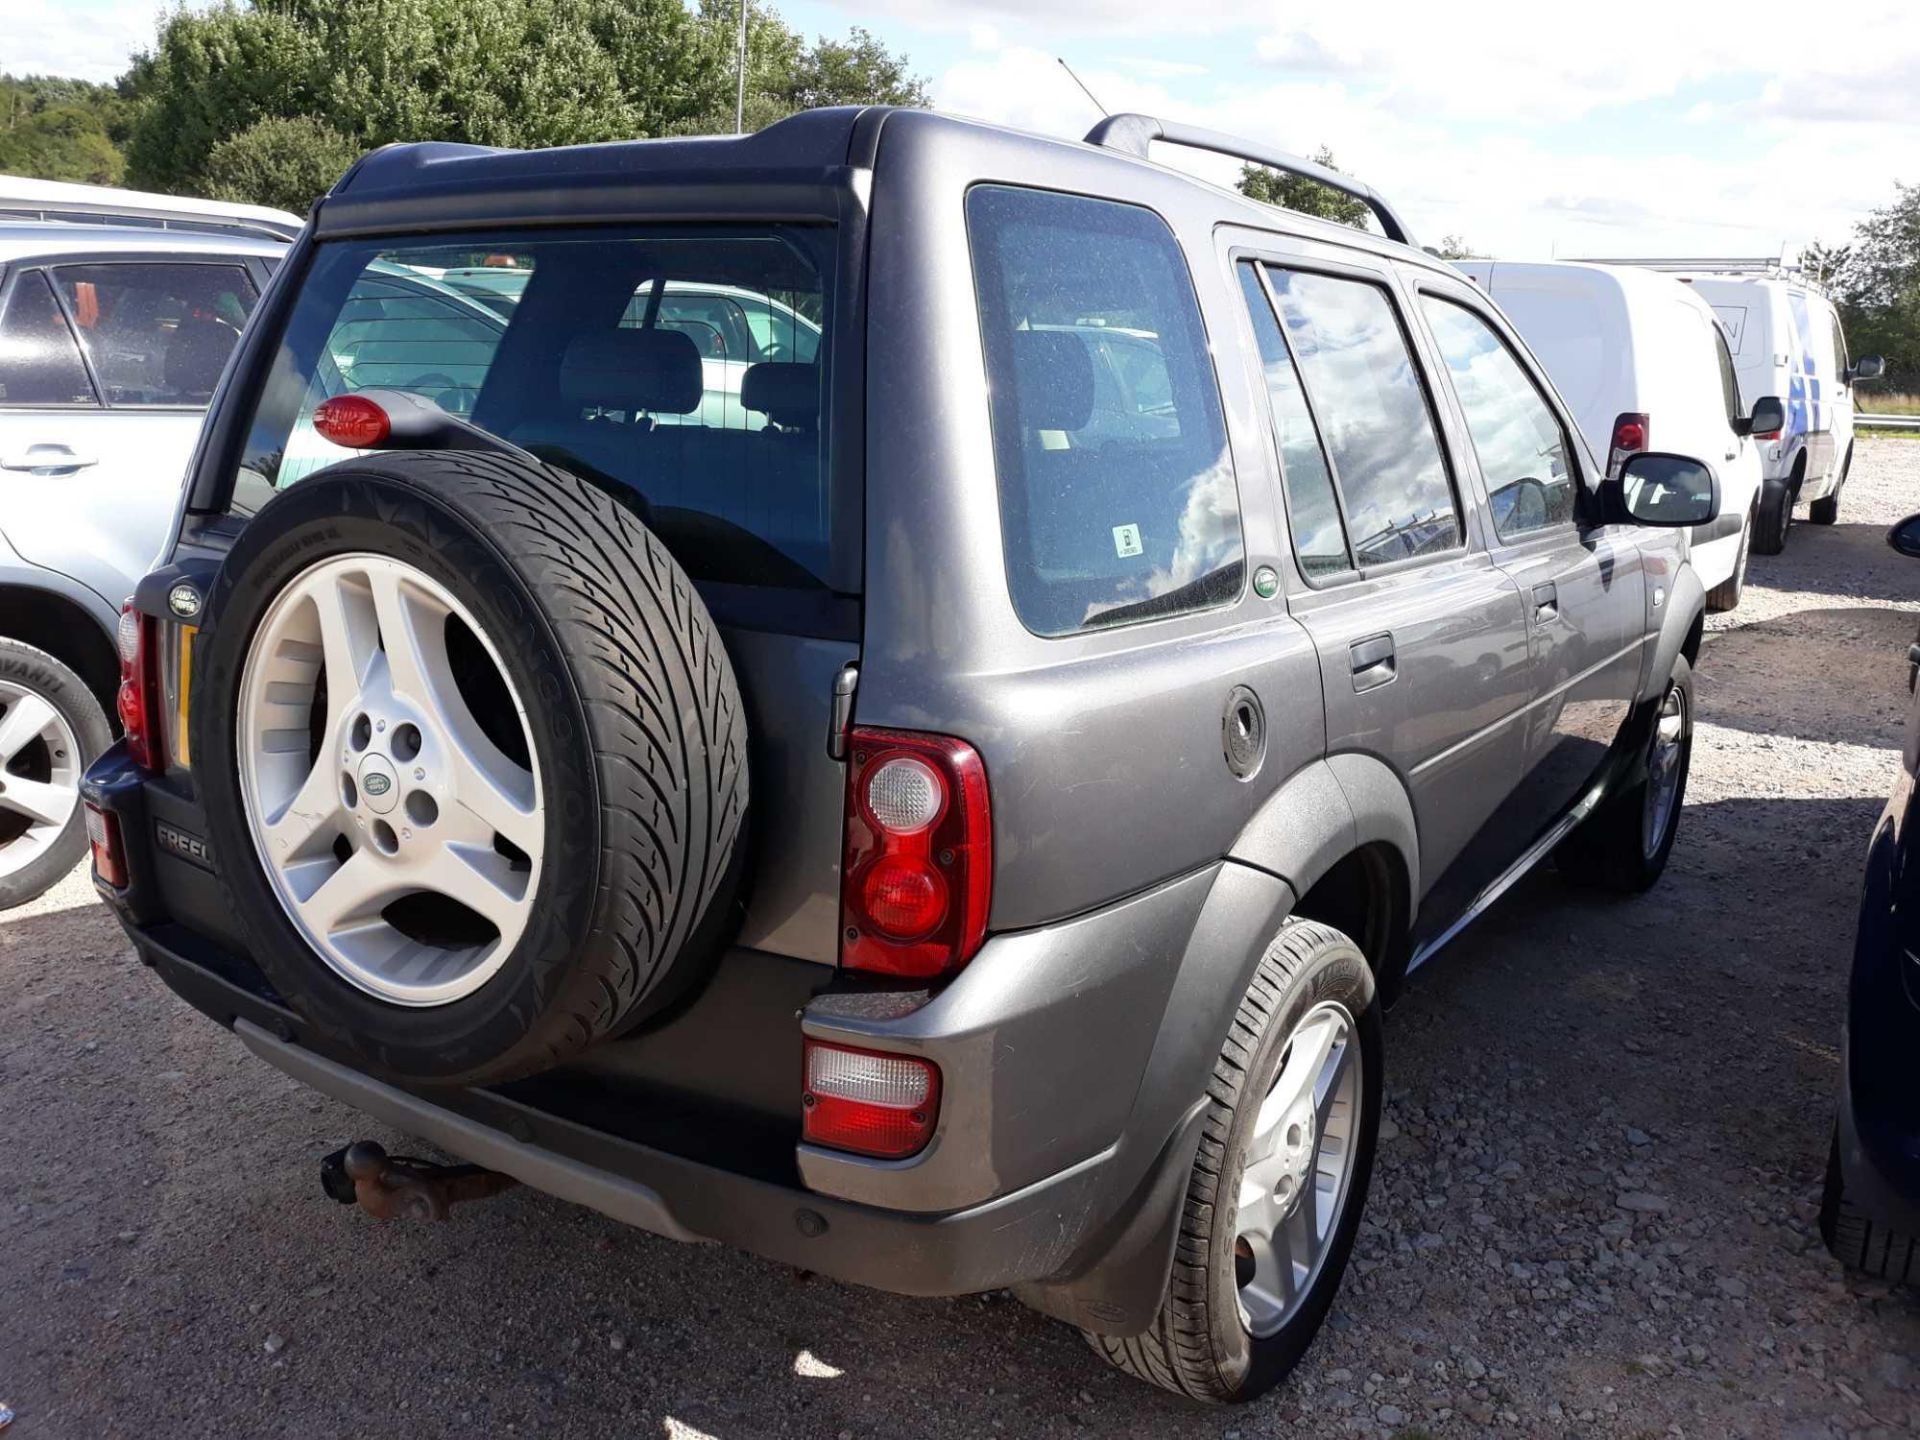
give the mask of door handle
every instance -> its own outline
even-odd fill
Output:
[[[1557,587],[1555,583],[1550,582],[1533,586],[1531,592],[1536,620],[1548,620],[1558,617],[1557,594]]]
[[[1363,692],[1391,682],[1396,676],[1396,662],[1393,638],[1389,633],[1354,642],[1350,648],[1350,665],[1355,693]]]
[[[28,471],[44,469],[70,470],[89,467],[98,464],[97,458],[78,454],[66,445],[42,443],[29,446],[25,452],[0,458],[0,469],[15,471]]]
[[[1737,447],[1724,452],[1724,459],[1731,461],[1737,459],[1739,451]]]

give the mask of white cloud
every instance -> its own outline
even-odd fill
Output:
[[[0,66],[15,74],[46,74],[103,82],[115,79],[128,68],[133,51],[151,47],[157,31],[158,6],[153,3],[114,3],[81,5],[69,0],[8,0],[4,49],[0,51]]]

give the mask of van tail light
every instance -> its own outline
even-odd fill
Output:
[[[116,706],[130,758],[144,769],[154,769],[157,752],[155,729],[160,715],[155,621],[128,604],[122,610],[117,636],[120,677]]]
[[[912,978],[934,978],[960,968],[977,952],[985,934],[991,890],[991,824],[987,777],[978,752],[961,740],[915,732],[855,728],[850,737],[842,884],[842,964],[850,969]]]
[[[1650,417],[1647,413],[1625,412],[1617,417],[1613,427],[1608,464],[1609,474],[1617,474],[1620,466],[1627,458],[1648,448],[1650,443]]]
[[[811,1143],[883,1158],[905,1158],[924,1148],[937,1120],[940,1095],[940,1072],[933,1063],[916,1057],[869,1051],[807,1039],[803,1098],[803,1139]]]
[[[98,881],[115,890],[124,890],[128,883],[120,825],[116,816],[87,803],[84,808],[86,826],[91,848],[93,869]]]

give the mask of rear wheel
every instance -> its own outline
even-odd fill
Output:
[[[1828,526],[1835,524],[1838,519],[1841,495],[1850,471],[1852,452],[1851,446],[1844,460],[1833,490],[1829,495],[1810,504],[1809,511],[1810,522],[1817,525]]]
[[[366,456],[310,477],[264,506],[231,551],[211,599],[194,692],[194,749],[215,851],[259,965],[321,1043],[369,1069],[404,1080],[471,1083],[549,1068],[660,1003],[710,957],[737,867],[746,796],[744,715],[724,646],[686,576],[633,514],[569,474],[506,457],[416,451]]]
[[[1753,552],[1764,555],[1776,555],[1782,553],[1792,524],[1795,486],[1799,475],[1796,469],[1795,481],[1764,481],[1759,501],[1756,526],[1752,544]]]
[[[1557,853],[1558,869],[1572,881],[1635,894],[1651,888],[1664,871],[1677,835],[1689,769],[1692,735],[1692,690],[1690,665],[1679,656],[1659,705],[1637,778],[1627,788],[1610,797],[1562,842]]]
[[[1283,1380],[1305,1352],[1327,1314],[1347,1265],[1366,1197],[1377,1136],[1383,1068],[1380,1011],[1366,958],[1348,937],[1322,924],[1296,919],[1286,923],[1260,962],[1214,1070],[1200,1148],[1192,1168],[1166,1297],[1150,1329],[1134,1337],[1087,1336],[1104,1358],[1123,1371],[1189,1398],[1219,1402],[1250,1401]]]
[[[46,891],[78,863],[87,848],[84,818],[79,800],[79,782],[87,766],[112,742],[107,720],[93,694],[73,671],[51,655],[17,641],[0,638],[0,910],[26,903]]]
[[[1706,594],[1706,609],[1721,614],[1736,608],[1742,596],[1754,531],[1757,523],[1758,501],[1749,510],[1740,532],[1734,568],[1731,575]]]
[[[1848,1198],[1836,1131],[1829,1153],[1820,1216],[1821,1234],[1831,1253],[1847,1268],[1898,1284],[1920,1286],[1920,1237],[1905,1235],[1876,1222],[1853,1206]]]

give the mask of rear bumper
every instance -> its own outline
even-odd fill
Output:
[[[790,1119],[752,1114],[768,1144],[740,1160],[685,1141],[690,1127],[634,1122],[677,1101],[647,1070],[684,1037],[645,1032],[604,1045],[605,1063],[501,1087],[415,1090],[368,1077],[318,1039],[209,919],[177,920],[195,877],[213,879],[153,841],[154,815],[174,800],[108,758],[88,777],[87,799],[120,815],[131,881],[126,891],[106,892],[142,957],[180,997],[237,1033],[254,1054],[306,1084],[457,1155],[649,1231],[683,1240],[715,1240],[843,1280],[910,1295],[954,1295],[1012,1286],[1050,1312],[1114,1334],[1142,1329],[1158,1305],[1210,1070],[1242,987],[1293,897],[1280,880],[1236,864],[1219,864],[1056,927],[996,937],[956,980],[934,995],[838,990],[827,967],[804,965],[813,985],[747,1014],[740,998],[771,958],[726,960],[711,986],[732,1050],[792,1046]],[[932,1057],[943,1069],[943,1109],[933,1142],[911,1161],[879,1162],[797,1144],[801,1032]],[[711,1095],[679,1097],[706,1104],[708,1132],[753,1107],[729,1112]]]

